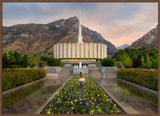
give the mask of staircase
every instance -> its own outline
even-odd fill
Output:
[[[87,66],[86,68],[82,68],[82,75],[84,76],[88,76],[89,72]],[[73,75],[78,76],[80,75],[80,69],[78,68],[73,68]]]
[[[59,71],[59,76],[58,76],[61,82],[62,83],[66,81],[71,75],[72,77],[72,68],[62,68],[60,72]]]
[[[93,69],[89,69],[89,76],[90,76],[96,81],[100,81],[103,77],[100,71],[99,72],[99,68],[91,68]]]

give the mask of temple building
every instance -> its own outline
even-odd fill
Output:
[[[82,38],[81,22],[80,18],[81,14],[81,12],[79,12],[79,29],[78,42],[76,43],[60,43],[53,45],[53,57],[54,57],[61,60],[62,61],[91,61],[95,62],[102,59],[107,57],[107,46],[105,44],[97,43],[84,43],[82,40],[83,36]]]

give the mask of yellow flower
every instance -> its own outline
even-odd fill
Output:
[[[49,112],[48,110],[47,114],[51,114],[50,110]]]

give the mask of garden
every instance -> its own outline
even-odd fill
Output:
[[[80,90],[80,84],[79,77],[71,77],[68,81],[62,88],[48,104],[41,112],[41,114],[120,114],[124,113],[121,108],[119,108],[105,92],[89,77],[85,77],[84,86],[84,99],[81,99],[81,94],[82,94]]]

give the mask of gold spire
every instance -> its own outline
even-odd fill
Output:
[[[79,17],[81,14],[81,10],[79,10]]]

